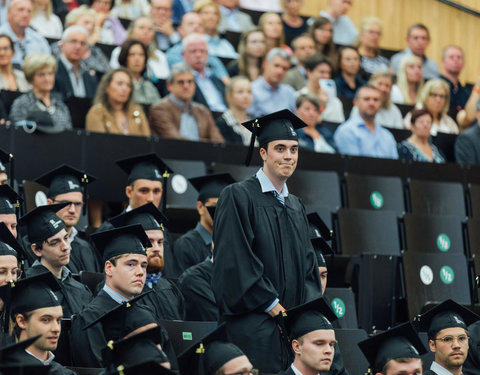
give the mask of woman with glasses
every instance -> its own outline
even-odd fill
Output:
[[[382,21],[375,17],[367,17],[362,19],[358,41],[358,50],[361,57],[361,68],[369,75],[380,70],[384,71],[387,70],[392,70],[388,59],[380,55],[380,41],[382,34]]]
[[[8,35],[2,34],[0,37],[0,90],[18,91],[25,92],[29,90],[30,86],[25,77],[24,73],[20,70],[14,68],[12,64],[12,59],[15,53],[13,41]]]

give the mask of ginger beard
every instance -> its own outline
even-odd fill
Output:
[[[147,260],[148,264],[147,269],[147,273],[155,273],[162,272],[164,267],[164,234],[162,230],[147,230],[146,233],[152,245],[152,247],[148,249],[147,254]]]

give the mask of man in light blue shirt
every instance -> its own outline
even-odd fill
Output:
[[[249,15],[239,10],[238,6],[239,0],[217,0],[222,16],[219,24],[217,28],[218,32],[221,34],[228,30],[229,31],[237,32],[241,33],[254,27],[253,21]]]
[[[352,4],[353,0],[328,0],[328,2],[326,10],[320,12],[320,16],[327,18],[333,23],[333,40],[335,44],[346,45],[353,45],[356,40],[358,35],[358,31],[350,18],[346,15]],[[313,23],[313,19],[309,19],[309,23]]]
[[[334,135],[334,139],[340,153],[357,156],[375,157],[382,158],[398,159],[397,146],[396,142],[392,134],[386,129],[381,126],[374,120],[381,107],[381,94],[374,86],[367,85],[360,88],[357,93],[354,103],[358,108],[359,114],[350,118],[337,129]]]

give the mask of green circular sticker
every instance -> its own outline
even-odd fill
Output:
[[[451,284],[454,280],[454,272],[452,268],[448,266],[443,266],[440,270],[440,277],[442,282],[446,284]]]
[[[374,208],[378,209],[382,207],[384,203],[384,199],[381,193],[377,191],[373,191],[370,196],[370,202],[373,208]]]
[[[447,234],[442,233],[438,235],[436,243],[439,250],[445,252],[449,250],[451,246],[451,243],[449,238]]]
[[[335,298],[331,303],[332,308],[335,314],[338,318],[342,318],[345,314],[346,312],[346,308],[344,302],[339,298]]]

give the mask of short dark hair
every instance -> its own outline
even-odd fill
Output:
[[[0,38],[6,38],[9,42],[11,48],[14,53],[15,51],[14,45],[13,41],[9,35],[5,34],[0,34]]]
[[[16,321],[16,316],[21,315],[23,315],[24,319],[27,321],[30,319],[33,314],[33,310],[28,312],[20,313],[15,315],[14,319],[10,318],[10,330],[9,328],[10,334],[12,334],[17,339],[19,339],[22,330],[18,325]]]
[[[119,259],[125,255],[126,254],[119,254],[121,255],[117,255],[107,260],[109,261],[109,262],[113,264],[113,266],[117,266],[117,263],[118,259]]]
[[[358,88],[355,94],[355,99],[358,99],[359,95],[360,92],[365,89],[370,89],[374,90],[378,92],[380,92],[376,87],[368,83]]]
[[[433,116],[428,110],[424,109],[418,109],[416,108],[411,111],[411,124],[413,125],[418,118],[424,115],[429,115],[433,121]]]
[[[349,50],[349,49],[355,51],[360,58],[360,54],[357,48],[353,46],[343,46],[339,48],[338,53],[337,67],[339,75],[341,72],[341,60],[343,56],[342,56],[344,51]]]
[[[416,360],[420,360],[422,363],[423,366],[423,362],[421,358],[407,358],[403,357],[401,358],[397,358],[389,360],[384,366],[382,370],[382,374],[385,375],[390,367],[391,363],[391,361],[394,361],[400,363],[408,363],[412,362]]]
[[[145,57],[145,61],[144,68],[142,72],[142,75],[145,70],[147,65],[148,57],[148,50],[146,46],[141,42],[139,40],[133,39],[128,39],[121,45],[121,49],[118,58],[119,65],[128,68],[127,65],[127,61],[130,49],[134,46],[137,45],[141,46],[143,52]]]
[[[407,36],[410,36],[411,32],[415,29],[420,29],[426,31],[428,37],[430,40],[430,35],[429,30],[424,24],[420,23],[416,23],[409,26],[409,27],[407,31]]]
[[[327,64],[331,69],[332,75],[333,73],[333,66],[330,60],[324,55],[320,53],[316,53],[306,58],[304,63],[305,69],[308,71],[312,71],[318,66],[322,64]]]
[[[97,1],[99,0],[89,0],[88,2],[90,6],[90,7]],[[113,8],[115,0],[111,0],[110,8],[109,9],[111,10]]]

